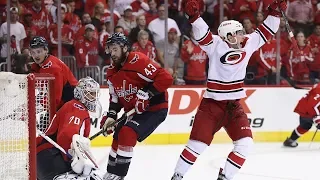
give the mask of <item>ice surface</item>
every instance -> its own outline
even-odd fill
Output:
[[[320,143],[314,143],[309,147],[310,143],[300,143],[298,147],[294,149],[290,149],[282,147],[282,143],[257,143],[254,148],[243,167],[233,180],[313,180],[320,179],[319,175],[320,151]],[[178,158],[185,145],[172,145],[150,146],[140,145],[134,148],[134,155],[130,169],[126,180],[170,180],[172,175]],[[216,180],[220,165],[224,164],[225,158],[232,149],[234,145],[230,144],[212,144],[198,159],[194,165],[185,176],[184,180],[194,180],[198,179],[209,180]],[[105,168],[110,147],[103,147],[99,148],[94,148],[93,152],[102,168]]]

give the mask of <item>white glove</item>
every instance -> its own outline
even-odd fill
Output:
[[[111,126],[110,128],[111,123],[112,125],[116,120],[117,114],[114,112],[104,112],[103,117],[100,123],[100,128],[101,126],[103,130],[103,132],[104,130],[103,135],[107,137],[108,135],[113,133],[115,128],[115,126]]]
[[[74,134],[72,140],[71,147],[72,148],[67,151],[73,156],[72,160],[71,165],[72,170],[76,173],[79,174],[86,176],[90,175],[91,171],[94,169],[98,168],[96,164],[95,160],[90,150],[90,140],[77,134]]]
[[[320,116],[316,116],[313,118],[313,122],[316,124],[317,128],[320,124]]]

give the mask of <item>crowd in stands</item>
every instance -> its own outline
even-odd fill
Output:
[[[175,79],[175,84],[199,85],[205,84],[208,65],[208,58],[206,54],[193,39],[191,27],[181,11],[181,0],[169,0],[168,19],[168,30],[163,29],[166,22],[164,0],[114,0],[113,19],[106,0],[62,0],[61,9],[61,31],[62,56],[74,56],[79,69],[89,66],[97,66],[101,67],[110,65],[110,59],[105,51],[105,42],[112,32],[123,32],[130,40],[132,44],[132,50],[143,52],[151,59],[167,69]],[[293,29],[301,53],[293,51],[292,44],[285,26],[285,22],[282,17],[279,32],[280,34],[280,63],[277,67],[277,42],[275,38],[269,39],[268,43],[255,52],[250,60],[247,70],[246,84],[257,85],[276,84],[276,73],[278,68],[282,78],[290,78],[298,84],[312,84],[318,82],[320,78],[320,5],[317,0],[288,0],[287,15],[290,25]],[[51,55],[58,56],[57,0],[11,0],[10,15],[11,42],[7,44],[6,1],[0,1],[1,24],[0,31],[0,41],[1,45],[0,62],[5,62],[9,54],[12,58],[14,72],[28,72],[28,64],[31,60],[28,49],[30,38],[36,35],[45,37],[49,43]],[[265,20],[268,5],[274,0],[223,0],[223,20],[234,19],[240,21],[243,25],[246,33],[251,33]],[[205,0],[201,6],[203,19],[207,22],[212,32],[216,35],[220,17],[220,2],[216,0]],[[165,43],[165,33],[168,33],[168,44]],[[167,50],[167,56],[164,60],[165,46]],[[111,27],[111,19],[115,26]]]

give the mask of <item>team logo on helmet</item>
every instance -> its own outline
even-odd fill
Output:
[[[244,60],[245,56],[246,56],[246,52],[241,50],[232,50],[234,51],[230,51],[226,53],[220,58],[220,62],[223,64],[230,65],[234,65],[239,63]]]

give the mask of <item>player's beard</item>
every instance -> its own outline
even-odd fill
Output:
[[[118,59],[117,57],[117,60],[114,60],[114,57],[111,57],[112,60],[116,68],[119,69],[122,67],[127,57],[127,52],[122,51],[121,55]]]

